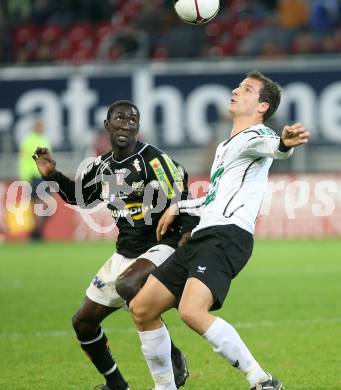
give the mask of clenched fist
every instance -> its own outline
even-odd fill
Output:
[[[38,169],[42,177],[43,176],[48,176],[54,173],[55,173],[56,161],[53,159],[51,154],[48,148],[38,147],[37,148],[32,157],[35,161]]]

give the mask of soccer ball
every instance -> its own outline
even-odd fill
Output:
[[[206,23],[214,18],[217,14],[219,10],[220,4],[220,0],[174,0],[174,6],[175,10],[178,16],[185,22],[196,25]]]

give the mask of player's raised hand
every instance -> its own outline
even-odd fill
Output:
[[[309,138],[310,134],[304,126],[303,124],[299,123],[295,123],[294,125],[290,126],[286,125],[283,129],[281,138],[285,146],[290,147],[288,148],[293,147],[305,144],[309,141]]]
[[[162,240],[163,236],[164,236],[168,229],[171,229],[170,226],[173,222],[175,218],[178,213],[178,209],[177,204],[172,204],[164,213],[160,219],[156,230],[157,241],[158,241]]]
[[[46,176],[50,175],[55,172],[56,162],[52,157],[52,156],[48,148],[41,147],[37,147],[32,158],[35,160],[37,167],[39,171],[42,176]]]

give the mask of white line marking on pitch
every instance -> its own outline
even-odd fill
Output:
[[[275,321],[265,320],[257,322],[236,322],[232,324],[237,328],[243,328],[247,329],[252,328],[277,327],[284,326],[304,326],[326,324],[336,324],[341,323],[341,318],[318,318],[318,319]],[[0,332],[0,338],[10,338],[33,337],[60,337],[73,336],[75,332],[63,330],[50,330],[52,331],[38,332]],[[132,332],[136,331],[135,327],[121,328],[117,328],[105,327],[105,332],[108,334]],[[183,331],[188,329],[184,324],[183,326],[175,326],[169,327],[173,331]]]

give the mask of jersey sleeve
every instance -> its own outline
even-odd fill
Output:
[[[183,201],[178,202],[178,206],[180,214],[180,215],[184,214],[188,214],[193,216],[200,217],[201,213],[201,208],[204,204],[206,197],[207,196],[204,196],[199,198],[182,200]]]
[[[196,226],[199,222],[200,219],[198,214],[188,212],[185,208],[184,210],[183,210],[179,213],[178,220],[179,224],[181,228],[181,234],[183,234],[187,232],[191,232]],[[186,171],[181,167],[184,173],[183,176],[184,176],[183,181],[183,190],[181,195],[181,199],[180,203],[183,202],[188,202],[192,200],[191,195],[188,188],[188,175]],[[178,169],[180,169],[179,166],[178,164]]]
[[[74,181],[70,179],[58,171],[52,175],[43,177],[43,180],[55,182],[58,186],[58,192],[62,199],[66,202],[73,205],[77,205],[81,207],[94,206],[101,200],[101,185],[98,174],[99,167],[96,160],[88,166]]]
[[[167,203],[170,203],[174,199],[187,199],[188,190],[187,185],[187,174],[182,166],[173,160],[166,154],[161,151],[157,151],[157,154],[154,154],[153,158],[148,162],[150,174],[151,175],[150,180],[158,182],[160,190],[163,191],[167,198]]]
[[[268,129],[264,129],[262,133],[254,131],[243,135],[247,137],[247,138],[242,148],[241,153],[247,156],[260,157],[270,157],[276,159],[288,159],[293,153],[293,148],[287,148],[283,143],[280,137],[275,134],[272,130]]]

